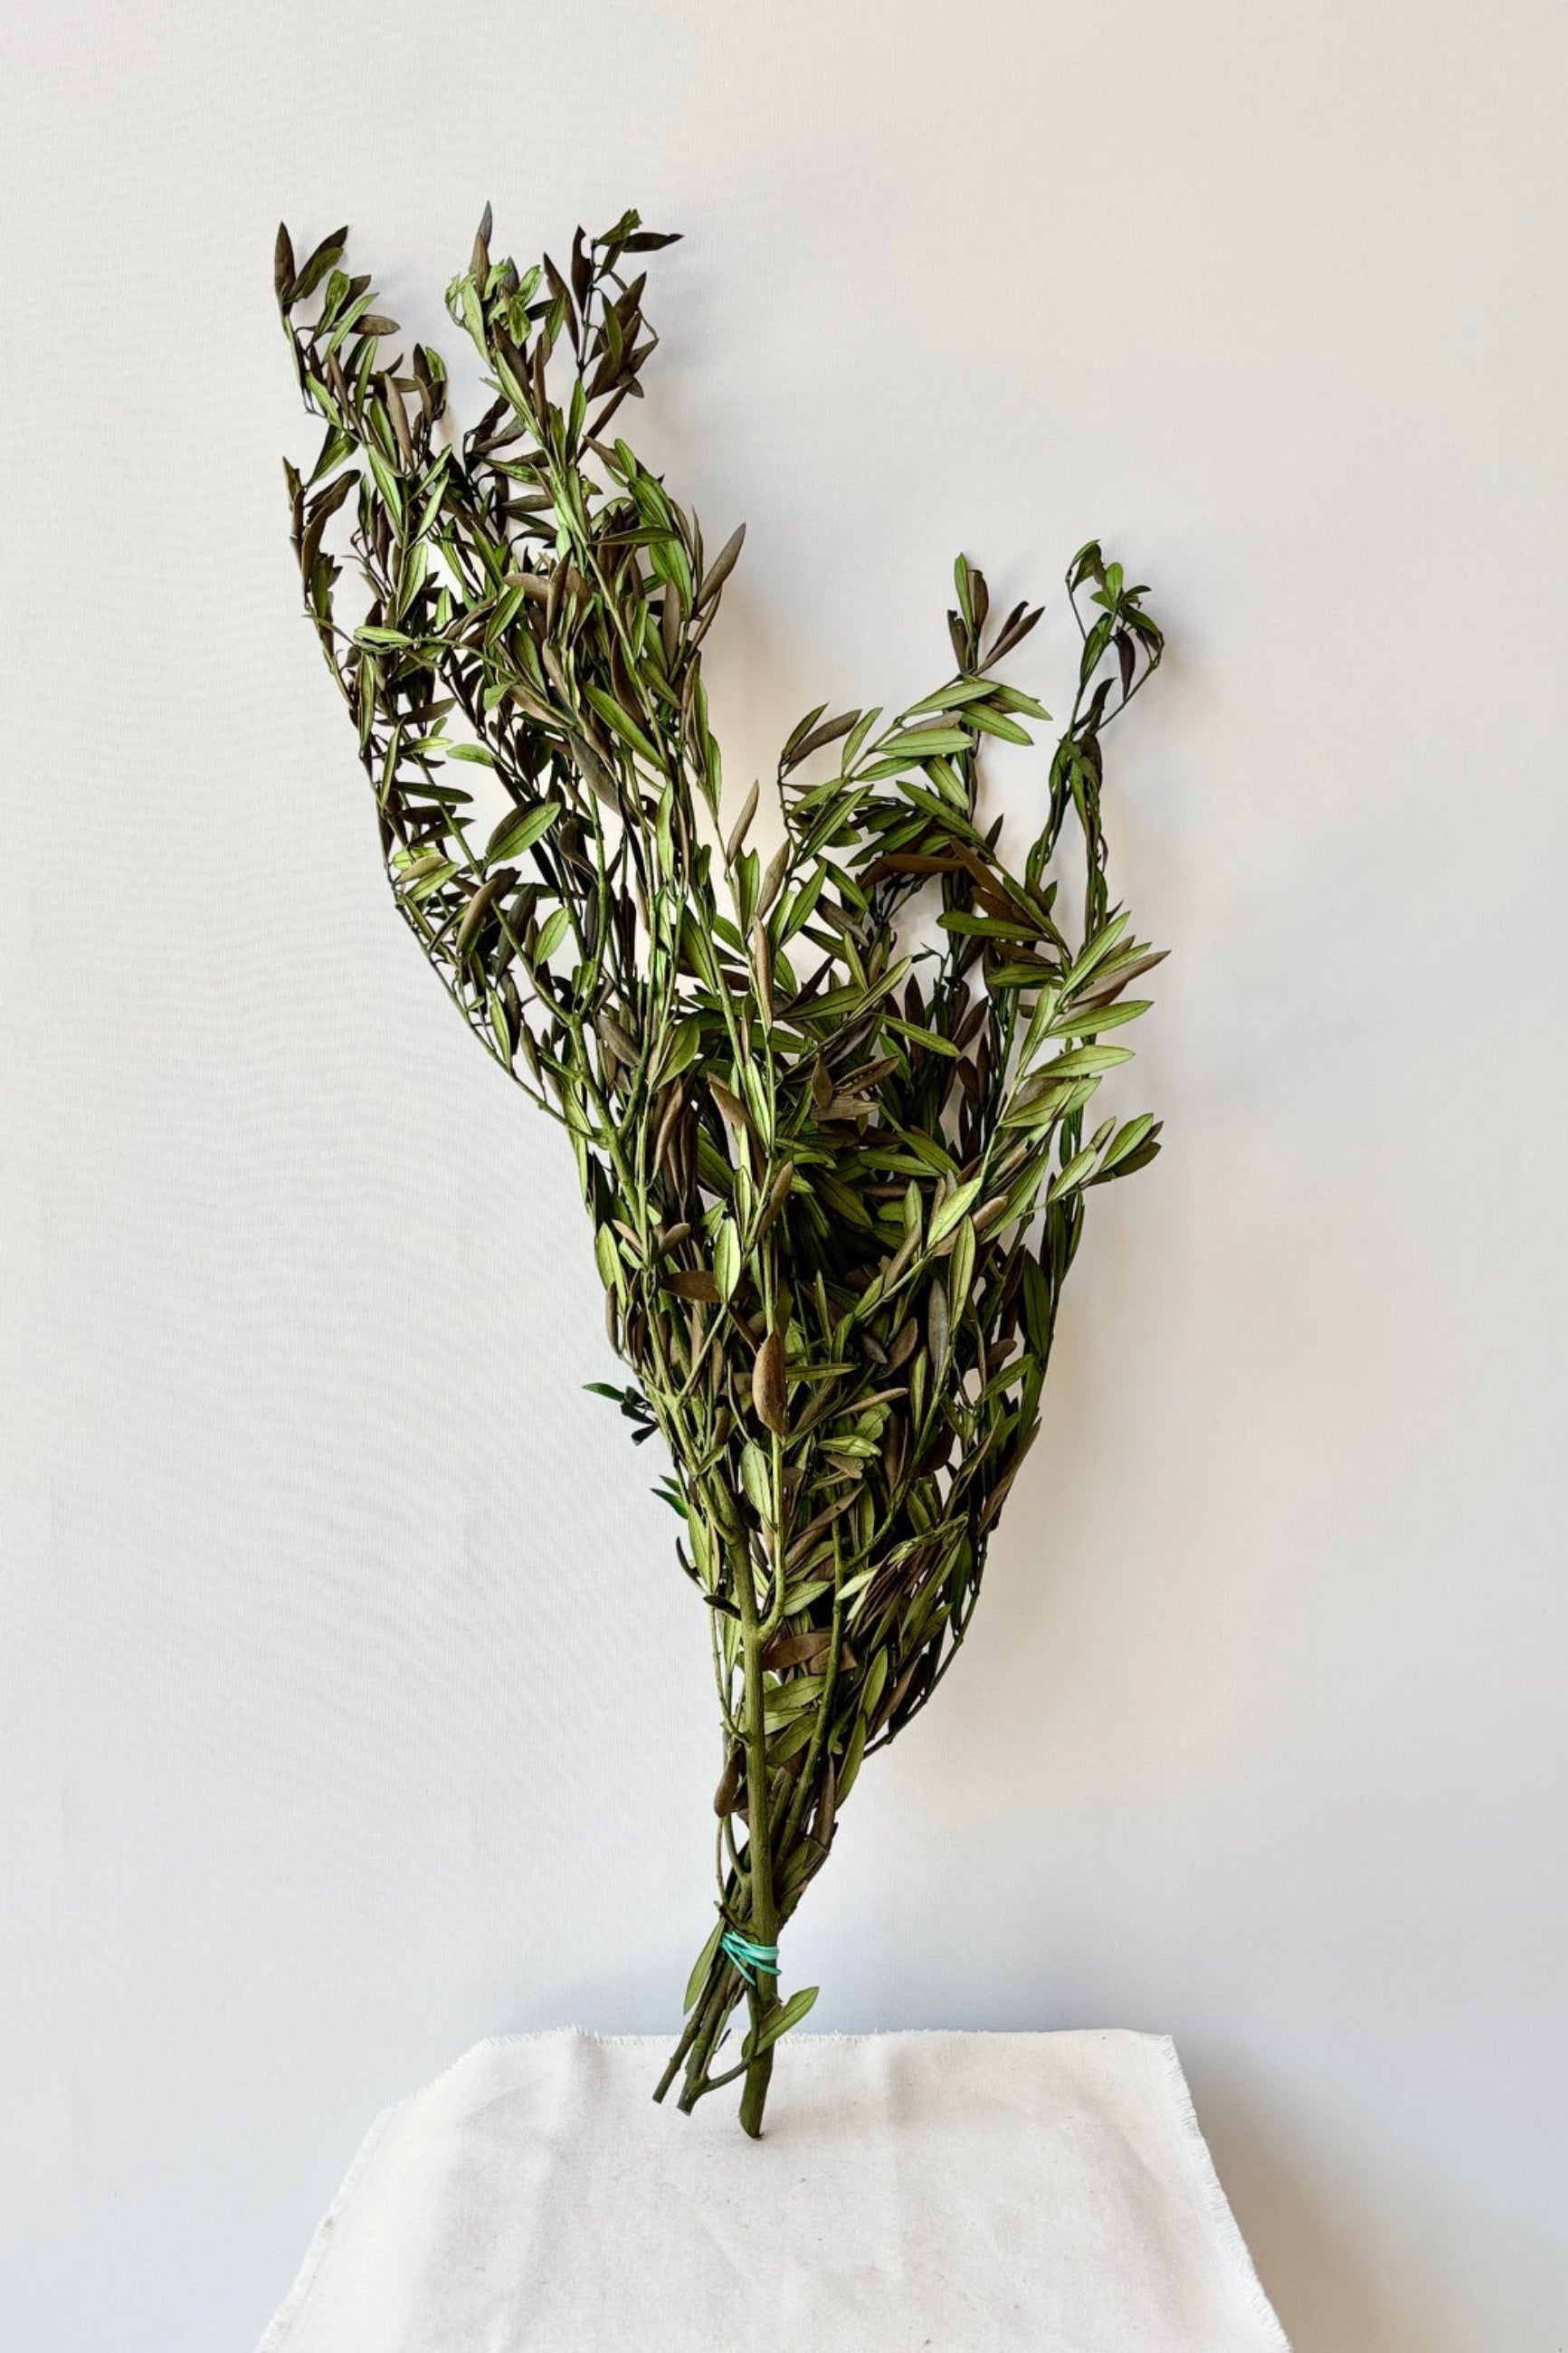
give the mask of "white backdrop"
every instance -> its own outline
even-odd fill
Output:
[[[4,1625],[0,1641],[0,2309],[26,2353],[247,2353],[364,2123],[489,2031],[668,2026],[707,1917],[714,1762],[704,1637],[651,1467],[582,1385],[611,1368],[568,1157],[466,1037],[387,904],[347,725],[298,609],[279,464],[306,445],[271,303],[274,227],[286,212],[302,248],[342,217],[397,317],[451,343],[439,294],[488,195],[500,248],[559,248],[629,202],[689,240],[657,263],[651,306],[665,332],[640,437],[719,536],[750,520],[711,672],[728,754],[743,784],[805,706],[896,700],[942,675],[949,565],[961,544],[1001,599],[1052,588],[1072,549],[1100,532],[1152,585],[1173,646],[1168,670],[1110,742],[1116,878],[1172,955],[1123,1101],[1165,1113],[1169,1150],[1152,1173],[1100,1196],[1068,1300],[1044,1434],[1005,1522],[971,1651],[918,1728],[857,1792],[833,1865],[791,1934],[791,1975],[826,1987],[816,2021],[1169,2029],[1229,2189],[1299,2353],[1551,2353],[1567,2332],[1561,987],[1565,416],[1561,109],[1568,19],[1549,5],[9,5],[4,32],[5,412],[12,450],[0,526],[6,719],[4,1021]],[[1022,681],[1059,691],[1064,641],[1041,630]]]

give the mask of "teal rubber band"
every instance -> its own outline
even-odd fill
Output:
[[[755,1987],[759,1974],[765,1974],[775,1978],[779,1976],[777,1946],[756,1942],[728,1927],[720,1939],[720,1948],[733,1963],[749,1986]]]

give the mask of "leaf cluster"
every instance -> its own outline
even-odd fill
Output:
[[[1113,1037],[1148,1006],[1129,991],[1159,960],[1107,892],[1101,736],[1158,666],[1163,642],[1143,596],[1090,542],[1066,579],[1082,639],[1071,706],[1045,770],[1039,828],[1016,871],[983,805],[986,746],[1031,744],[1048,714],[997,670],[1040,618],[1025,605],[994,618],[984,575],[958,558],[946,678],[906,710],[809,711],[782,747],[775,786],[784,839],[770,856],[752,844],[758,786],[729,825],[700,660],[744,532],[710,554],[697,522],[612,427],[653,350],[641,257],[669,243],[628,212],[600,237],[575,234],[565,266],[493,258],[489,211],[447,307],[479,351],[493,399],[469,430],[451,429],[440,356],[401,334],[334,233],[300,264],[279,231],[277,290],[303,397],[324,434],[310,470],[286,470],[306,607],[355,724],[396,908],[486,1049],[570,1137],[626,1387],[610,1389],[637,1440],[662,1439],[681,1562],[706,1604],[724,1733],[718,1817],[721,1913],[689,1988],[683,2105],[702,2094],[743,1983],[719,1945],[726,1926],[771,1945],[824,1860],[863,1759],[909,1724],[947,1672],[975,1607],[989,1535],[1034,1435],[1063,1282],[1079,1243],[1088,1193],[1146,1166],[1160,1147],[1153,1118],[1089,1120],[1100,1080],[1130,1054]],[[752,2095],[772,2045],[810,2004],[755,1993],[741,2071]]]

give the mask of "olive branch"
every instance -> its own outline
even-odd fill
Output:
[[[369,278],[346,272],[342,229],[297,264],[286,228],[278,235],[276,289],[306,406],[326,430],[309,474],[286,467],[306,608],[356,725],[395,905],[486,1050],[571,1139],[626,1388],[594,1385],[668,1450],[680,1563],[705,1603],[722,1725],[716,1921],[686,1989],[686,2023],[657,2094],[681,2076],[680,2107],[741,2077],[742,2125],[760,2130],[775,2044],[810,2009],[816,1988],[779,1999],[777,1938],[826,1857],[863,1760],[912,1721],[949,1670],[975,1608],[989,1535],[1034,1435],[1062,1285],[1080,1240],[1087,1191],[1144,1166],[1160,1147],[1150,1114],[1083,1131],[1101,1075],[1131,1057],[1106,1036],[1147,1008],[1123,992],[1159,960],[1108,901],[1100,736],[1158,666],[1163,638],[1133,586],[1091,541],[1066,575],[1082,640],[1072,708],[1048,763],[1040,829],[1016,873],[979,814],[986,740],[1026,746],[1047,712],[995,670],[1040,618],[1021,604],[993,628],[984,575],[959,557],[949,678],[906,711],[808,712],[784,743],[776,776],[784,841],[767,862],[749,843],[758,786],[727,830],[700,659],[744,532],[710,558],[699,525],[611,427],[653,350],[640,258],[670,243],[627,211],[604,237],[574,236],[566,269],[491,259],[489,210],[447,306],[480,353],[494,401],[468,432],[448,431],[444,364],[378,311]],[[1070,849],[1082,875],[1070,909],[1058,900]],[[740,2050],[721,2064],[742,2001]]]

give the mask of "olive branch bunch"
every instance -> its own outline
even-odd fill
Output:
[[[1083,641],[1070,712],[1047,765],[1039,831],[1016,873],[978,809],[986,741],[1026,745],[1047,712],[995,670],[1040,617],[1021,605],[993,628],[984,576],[959,557],[949,677],[906,711],[808,712],[783,746],[777,780],[784,841],[768,860],[748,843],[759,787],[727,828],[700,658],[743,533],[710,557],[696,522],[611,427],[658,340],[644,320],[642,256],[668,243],[628,211],[601,237],[575,234],[566,268],[491,258],[489,209],[447,308],[479,352],[494,401],[460,438],[448,430],[443,363],[378,311],[369,279],[347,273],[341,230],[297,264],[286,228],[278,236],[276,289],[306,406],[326,429],[310,472],[286,468],[306,607],[356,725],[396,908],[491,1057],[567,1132],[593,1228],[611,1339],[632,1376],[614,1398],[640,1441],[658,1432],[668,1452],[680,1563],[705,1603],[722,1725],[716,1920],[687,1987],[685,2025],[657,2095],[681,2075],[680,2107],[741,2077],[742,2125],[760,2130],[774,2048],[816,1992],[779,1999],[777,1938],[824,1860],[865,1757],[900,1735],[942,1683],[974,1610],[990,1534],[1034,1434],[1062,1285],[1079,1242],[1087,1191],[1143,1167],[1159,1148],[1151,1115],[1085,1127],[1102,1074],[1130,1055],[1107,1037],[1146,1008],[1123,992],[1159,960],[1108,901],[1100,736],[1158,665],[1163,638],[1121,571],[1090,542],[1067,574]],[[743,2000],[744,2037],[727,2064],[722,2045]],[[1068,904],[1055,867],[1080,869]]]

